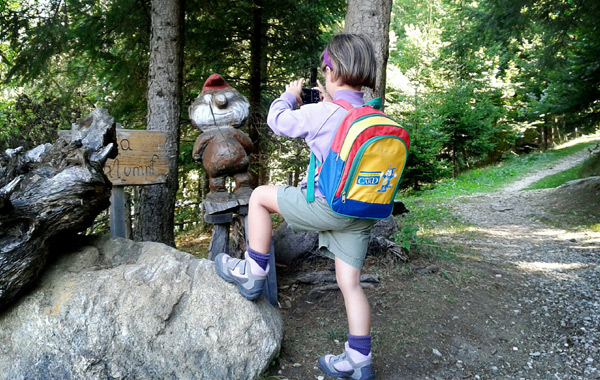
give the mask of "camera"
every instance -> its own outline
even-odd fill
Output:
[[[317,103],[321,100],[320,97],[320,93],[318,89],[303,88],[302,90],[301,97],[303,104],[306,104]]]

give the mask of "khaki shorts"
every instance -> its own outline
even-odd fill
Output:
[[[321,254],[333,259],[335,255],[348,264],[358,269],[362,269],[370,238],[370,232],[375,220],[367,219],[359,219],[342,216],[332,211],[324,198],[315,197],[315,202],[306,202],[306,189],[288,186],[279,188],[277,198],[278,206],[282,215],[290,228],[296,231],[319,231],[319,249]]]

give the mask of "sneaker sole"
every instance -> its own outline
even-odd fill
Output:
[[[327,365],[323,356],[319,360],[319,366],[322,371],[326,374],[332,377],[339,378],[343,378],[357,380],[373,380],[372,368],[368,367],[363,367],[361,371],[361,377],[357,378],[353,377],[352,378],[353,374],[349,374],[336,371],[335,372],[331,371]]]

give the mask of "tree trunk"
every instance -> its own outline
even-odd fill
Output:
[[[148,130],[158,130],[167,132],[169,136],[165,148],[169,158],[169,173],[165,184],[153,185],[145,187],[140,191],[140,202],[135,229],[135,239],[139,241],[157,241],[174,246],[174,214],[176,195],[178,186],[177,163],[179,151],[179,127],[181,98],[183,54],[184,0],[152,0],[152,10],[148,92]]]
[[[34,283],[45,266],[50,246],[54,243],[64,246],[74,239],[78,233],[93,225],[95,218],[110,205],[111,184],[102,170],[108,158],[115,158],[117,154],[116,126],[114,119],[106,110],[98,108],[85,119],[73,125],[70,137],[60,137],[54,144],[44,144],[26,152],[22,148],[8,149],[0,155],[0,311]]]
[[[249,122],[249,136],[253,143],[254,150],[251,156],[252,164],[251,172],[253,177],[252,182],[254,187],[267,182],[268,177],[264,160],[261,154],[261,135],[260,130],[263,126],[265,121],[260,109],[264,69],[263,68],[265,60],[263,46],[265,42],[264,40],[263,5],[263,0],[254,0],[252,10],[252,32],[250,44],[250,78],[249,101],[250,105]]]
[[[350,33],[360,33],[368,35],[373,41],[375,49],[377,65],[377,78],[375,92],[368,89],[365,90],[365,100],[369,100],[376,97],[381,97],[383,102],[385,98],[386,70],[389,53],[389,32],[392,4],[392,0],[376,0],[367,2],[359,0],[348,0],[347,10],[345,18],[345,32]]]

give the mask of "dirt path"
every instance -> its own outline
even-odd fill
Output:
[[[496,193],[471,195],[448,200],[442,206],[451,210],[467,227],[440,229],[433,242],[443,252],[435,256],[414,258],[406,267],[379,257],[368,259],[365,271],[380,277],[379,287],[367,290],[372,312],[374,365],[376,379],[600,379],[600,234],[572,227],[581,223],[600,223],[600,178],[556,189],[529,191],[521,190],[538,179],[578,164],[585,158],[585,152],[566,158],[559,164],[531,174]],[[311,293],[311,287],[296,284],[294,280],[305,272],[328,268],[330,262],[317,260],[280,272],[280,297],[286,332],[280,357],[269,372],[269,379],[325,379],[316,364],[320,355],[341,351],[345,340],[346,324],[342,296],[337,292]]]
[[[562,160],[558,163],[534,172],[525,177],[514,182],[505,187],[501,192],[508,193],[523,190],[539,180],[543,178],[569,169],[583,162],[590,154],[588,150],[586,149],[570,156],[566,159]]]
[[[600,377],[600,238],[600,234],[571,228],[572,222],[591,221],[598,223],[600,203],[600,180],[583,181],[556,189],[520,191],[541,178],[567,169],[580,163],[589,155],[584,151],[569,157],[553,167],[536,172],[496,193],[474,195],[455,199],[450,206],[470,226],[466,232],[452,238],[454,243],[464,244],[480,254],[484,260],[503,266],[515,276],[512,280],[519,308],[514,310],[516,315],[521,315],[520,324],[525,327],[522,331],[522,347],[515,346],[515,353],[525,348],[530,357],[522,367],[512,371],[504,371],[504,375],[510,378],[596,379]]]

